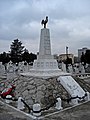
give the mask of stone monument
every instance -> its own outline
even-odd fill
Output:
[[[40,40],[39,53],[37,57],[37,61],[36,59],[33,64],[33,68],[29,70],[30,71],[26,73],[22,73],[22,75],[30,76],[34,76],[47,78],[55,76],[58,76],[64,74],[64,72],[63,72],[58,68],[58,64],[57,62],[53,57],[53,55],[51,55],[51,47],[50,36],[50,32],[48,28],[46,28],[46,25],[48,21],[48,18],[47,15],[45,20],[42,20],[41,24],[44,25],[44,28],[41,29]]]

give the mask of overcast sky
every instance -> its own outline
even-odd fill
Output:
[[[10,51],[10,46],[13,40],[18,38],[29,52],[37,53],[38,49],[39,51],[40,31],[41,27],[42,29],[41,20],[46,18],[45,17],[45,16],[49,16],[48,28],[50,29],[51,45],[52,50],[52,54],[58,53],[57,54],[65,53],[65,47],[68,46],[69,48],[69,52],[74,54],[77,55],[77,49],[85,47],[90,48],[90,0],[0,0],[0,53],[5,51],[6,52]]]

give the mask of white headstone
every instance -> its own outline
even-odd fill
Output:
[[[66,65],[62,62],[61,68],[63,72],[66,72]]]
[[[5,73],[5,69],[4,65],[2,65],[1,61],[0,63],[0,74],[4,74]]]
[[[79,73],[79,71],[78,67],[74,67],[75,73]]]
[[[82,66],[81,73],[85,73],[85,70],[83,64]]]
[[[72,65],[69,65],[68,67],[69,73],[73,73],[73,70]]]
[[[8,72],[11,73],[15,72],[14,71],[14,66],[12,65],[11,64],[8,68]]]

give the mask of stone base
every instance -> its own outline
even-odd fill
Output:
[[[21,75],[26,76],[30,76],[42,78],[46,79],[49,78],[57,76],[59,76],[62,75],[60,76],[69,75],[69,73],[62,72],[60,69],[58,69],[53,70],[49,69],[48,70],[42,69],[38,70],[32,69],[28,72],[26,73],[21,73]]]
[[[58,70],[58,64],[56,60],[54,59],[36,59],[38,60],[34,60],[33,67],[34,70],[38,70],[42,71],[44,68],[45,71],[50,70]]]
[[[64,75],[68,75],[68,73],[64,72],[60,69],[58,68],[58,64],[56,60],[54,59],[39,59],[35,60],[33,64],[33,68],[28,71],[30,72],[22,73],[20,74],[24,76],[29,76],[43,78],[45,79],[57,76]]]

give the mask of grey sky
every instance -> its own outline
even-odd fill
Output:
[[[42,19],[44,19],[47,14],[49,16],[49,20],[48,27],[50,30],[51,40],[52,52],[53,54],[57,53],[58,54],[65,53],[65,46],[68,46],[69,48],[69,52],[75,54],[77,54],[77,49],[84,47],[90,48],[90,0],[0,0],[0,53],[6,51],[4,52],[8,52],[10,49],[10,45],[14,39],[18,38],[29,51],[35,53],[39,50],[39,44],[40,30],[42,27],[40,23]]]

